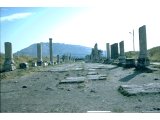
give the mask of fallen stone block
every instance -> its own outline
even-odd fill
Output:
[[[160,83],[149,83],[151,84],[136,85],[121,85],[118,89],[119,92],[125,96],[139,95],[140,93],[140,95],[145,94],[158,94],[156,93],[160,94]]]
[[[28,63],[24,62],[26,63],[20,63],[19,65],[20,69],[24,69],[29,68],[29,67]]]
[[[90,80],[106,80],[106,77],[108,76],[100,74],[98,75],[87,75],[87,79]]]
[[[69,83],[83,83],[85,81],[86,77],[68,77],[64,80],[62,80],[58,83],[60,84]]]
[[[99,73],[95,72],[88,72],[87,76],[88,75],[97,75]]]

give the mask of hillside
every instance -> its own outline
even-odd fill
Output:
[[[75,57],[85,57],[85,55],[90,54],[91,50],[91,48],[86,47],[78,45],[63,44],[59,43],[53,43],[53,54],[54,56],[58,55],[62,56],[60,55],[66,54],[70,54]],[[36,57],[37,53],[37,44],[34,44],[30,45],[30,46],[19,51],[14,54],[15,55],[25,55],[29,56]],[[49,44],[47,43],[42,43],[42,53],[43,57],[49,56]]]
[[[150,61],[156,62],[160,62],[160,46],[155,47],[148,50],[148,54]],[[126,52],[125,54],[127,58],[138,58],[139,51],[138,53],[138,51],[134,52],[132,51],[128,51],[130,52]]]

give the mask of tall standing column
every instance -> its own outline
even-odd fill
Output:
[[[118,43],[115,43],[111,45],[111,59],[117,59],[118,57]]]
[[[122,41],[119,43],[120,53],[119,60],[120,64],[125,63],[125,60],[126,56],[125,58],[124,45],[124,41]]]
[[[139,53],[138,64],[137,65],[141,67],[145,67],[145,66],[149,65],[149,61],[147,51],[147,46],[146,31],[146,26],[144,25],[140,27],[139,30],[139,46],[140,52]]]
[[[110,46],[108,42],[106,45],[107,49],[106,47],[107,51],[107,59],[110,60]]]
[[[42,50],[41,43],[37,43],[37,65],[40,66],[41,66],[43,62],[42,57]]]
[[[53,55],[52,42],[52,38],[49,38],[49,44],[50,56],[50,63],[53,64]]]
[[[57,55],[57,64],[61,63],[60,62],[60,57],[61,56]]]
[[[16,67],[13,59],[12,48],[12,44],[9,42],[5,42],[5,61],[3,67],[4,71],[10,71],[11,69],[11,71],[16,69]]]

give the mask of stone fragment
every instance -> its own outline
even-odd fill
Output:
[[[136,85],[121,85],[118,89],[118,91],[124,95],[125,96],[139,95],[140,93],[140,95],[143,94],[148,94],[159,93],[160,95],[160,83],[148,83],[150,84]]]
[[[27,88],[27,86],[22,86],[22,88]]]
[[[98,75],[87,75],[87,79],[90,80],[106,80],[106,77],[108,76],[100,74]]]
[[[99,73],[95,72],[91,72],[93,71],[87,73],[89,74],[86,75],[97,75]]]
[[[60,81],[59,84],[68,83],[83,83],[84,82],[86,78],[84,77],[68,77],[65,79]]]
[[[131,58],[126,58],[125,61],[125,63],[123,64],[125,68],[128,68],[135,67],[135,59]]]
[[[19,65],[20,69],[24,69],[29,68],[29,67],[28,63],[24,62],[25,63],[20,63]]]

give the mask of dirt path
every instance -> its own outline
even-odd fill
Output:
[[[133,68],[131,69],[125,69],[111,65],[84,63],[83,62],[79,63],[65,64],[46,68],[34,73],[35,74],[29,74],[18,78],[7,80],[1,80],[1,112],[64,112],[76,112],[99,111],[124,112],[160,112],[160,94],[152,94],[132,96],[128,97],[121,94],[117,90],[120,85],[124,85],[135,84],[139,85],[149,83],[160,83],[160,69],[151,73],[143,73],[135,72]],[[85,83],[65,84],[59,84],[59,81],[67,78],[68,77],[86,77]],[[107,76],[106,80],[88,80],[86,76],[93,71],[98,74],[102,74]]]

